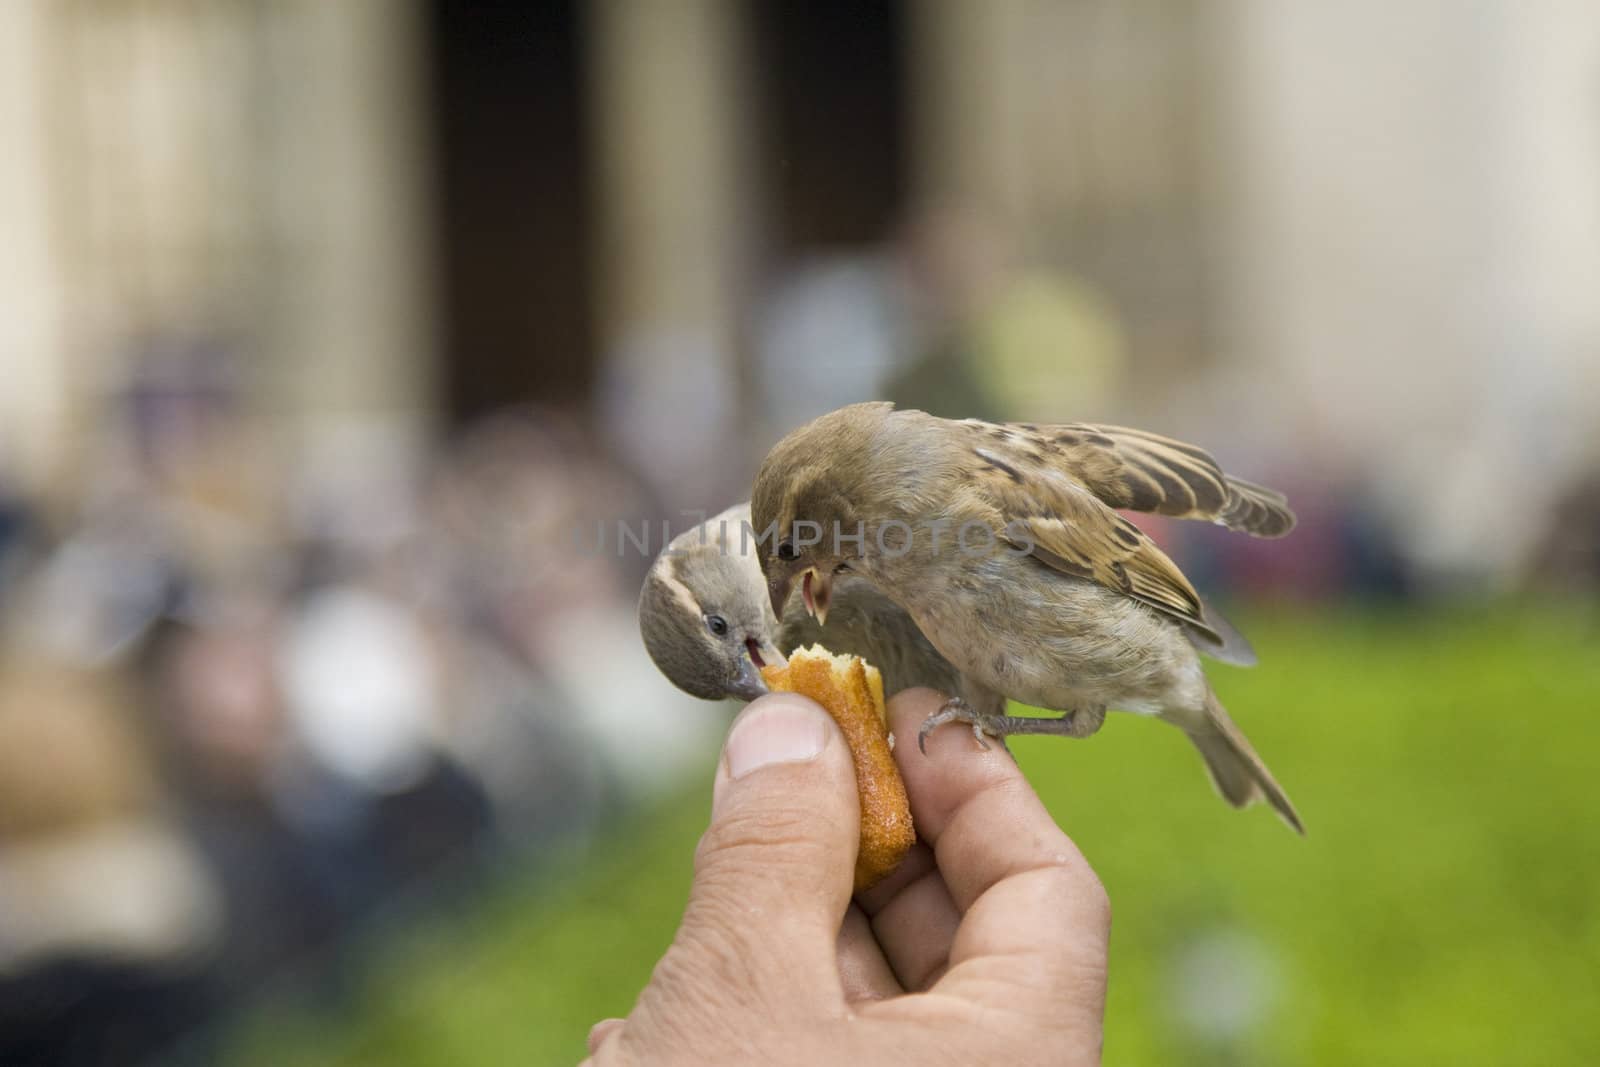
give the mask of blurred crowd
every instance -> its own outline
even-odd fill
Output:
[[[466,890],[502,864],[538,865],[555,841],[581,841],[610,814],[672,783],[715,745],[721,713],[669,690],[641,654],[632,611],[639,580],[653,553],[683,522],[679,440],[644,417],[658,397],[620,390],[593,421],[573,411],[516,408],[474,422],[421,458],[376,442],[349,461],[287,469],[217,345],[171,344],[145,358],[65,476],[46,495],[0,490],[0,1063],[122,1063],[203,1043],[218,1021],[276,979],[335,992],[363,933],[416,902]],[[799,262],[760,304],[755,333],[756,432],[767,437],[835,405],[878,395],[943,414],[1062,420],[1125,410],[1125,357],[1116,319],[1096,295],[1063,275],[1022,270],[957,220],[936,218],[885,253]],[[1229,598],[1401,598],[1439,590],[1371,487],[1299,452],[1253,448],[1238,429],[1217,425],[1204,443],[1256,463],[1242,473],[1288,491],[1301,520],[1292,539],[1265,543],[1194,524],[1139,517],[1206,591]],[[1600,499],[1591,480],[1564,496],[1524,582],[1599,580]],[[726,448],[699,484],[732,502],[759,455]],[[701,429],[733,441],[733,425]]]
[[[653,393],[615,389],[593,417],[566,409],[509,409],[470,424],[421,457],[376,440],[345,459],[288,469],[219,346],[189,341],[151,353],[50,492],[23,495],[0,484],[0,1063],[125,1063],[204,1047],[231,1010],[284,980],[330,1005],[375,926],[474,887],[496,869],[539,867],[555,842],[581,842],[611,814],[670,786],[713,750],[725,713],[671,691],[639,648],[632,606],[651,556],[684,523],[682,425]],[[1118,321],[1097,294],[1062,274],[1021,269],[958,219],[932,219],[883,252],[801,261],[775,283],[754,316],[754,433],[764,441],[834,405],[877,396],[951,416],[1135,419]],[[1192,435],[1246,476],[1287,490],[1301,521],[1292,539],[1264,543],[1203,525],[1137,517],[1209,594],[1252,599],[1408,598],[1446,589],[1381,505],[1377,479],[1348,476],[1316,450],[1261,449],[1245,427],[1203,424]],[[1592,478],[1565,494],[1518,585],[1600,582],[1600,495]],[[737,500],[761,450],[730,448],[736,425],[707,420],[720,462],[700,473],[707,508]]]
[[[204,1040],[208,1024],[286,974],[306,989],[335,988],[360,935],[412,901],[467,887],[501,864],[537,865],[555,841],[580,842],[600,820],[703,755],[717,719],[687,699],[664,699],[634,636],[633,597],[645,561],[576,550],[573,533],[597,517],[645,513],[639,490],[573,420],[551,413],[507,412],[472,427],[425,461],[367,459],[358,484],[340,484],[325,471],[283,470],[260,427],[244,414],[215,354],[195,345],[117,396],[77,474],[44,500],[0,490],[0,1063],[132,1063]]]
[[[677,694],[643,654],[633,612],[641,575],[670,534],[745,497],[760,457],[789,428],[848,402],[882,398],[950,417],[1126,423],[1203,444],[1234,474],[1287,491],[1300,520],[1292,538],[1260,542],[1209,526],[1136,516],[1210,599],[1318,601],[1526,593],[1600,605],[1600,224],[1593,96],[1600,18],[1582,3],[1487,4],[1481,18],[1363,5],[836,2],[802,4],[0,4],[0,290],[11,300],[0,317],[0,1064],[135,1064],[207,1048],[233,1010],[285,985],[333,1008],[374,933],[505,870],[534,871],[710,761],[730,711]],[[1200,945],[1197,987],[1242,955],[1227,942]]]
[[[1599,164],[1592,105],[1600,19],[1582,3],[1488,4],[1481,18],[1358,5],[855,2],[822,4],[0,4],[0,289],[12,300],[0,317],[0,1064],[132,1064],[207,1049],[233,1010],[285,985],[334,1008],[373,933],[505,870],[533,871],[710,761],[730,710],[677,694],[643,654],[633,612],[641,575],[672,533],[745,497],[761,455],[786,430],[845,403],[878,398],[952,417],[1126,423],[1203,444],[1234,474],[1286,491],[1300,519],[1292,538],[1267,543],[1199,524],[1136,516],[1210,599],[1323,601],[1527,593],[1600,605]],[[1227,942],[1201,946],[1195,973],[1249,968]]]

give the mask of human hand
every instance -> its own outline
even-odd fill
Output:
[[[1106,982],[1109,904],[1102,886],[1082,855],[1051,818],[1007,751],[976,748],[965,730],[930,735],[927,757],[904,743],[896,751],[921,840],[891,877],[850,900],[859,818],[852,759],[834,723],[813,701],[791,694],[772,694],[750,704],[735,721],[716,774],[711,824],[697,850],[693,884],[681,927],[628,1017],[597,1023],[590,1035],[591,1064],[840,1063],[1098,1063]],[[913,690],[888,702],[895,736],[909,738],[944,699],[928,690]]]

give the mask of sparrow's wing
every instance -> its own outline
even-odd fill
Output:
[[[1296,521],[1283,494],[1224,473],[1211,455],[1197,446],[1137,429],[1095,424],[1038,425],[1026,424],[994,425],[968,420],[968,424],[982,427],[991,441],[1026,451],[1036,462],[1066,471],[1110,507],[1157,513],[1178,518],[1207,520],[1260,537],[1275,538],[1289,533]]]
[[[1059,572],[1094,581],[1138,599],[1199,631],[1219,645],[1224,641],[1207,622],[1198,594],[1178,568],[1143,531],[1111,508],[1086,486],[1055,465],[1042,465],[991,440],[974,444],[972,454],[979,461],[969,486],[991,510],[1002,536]]]

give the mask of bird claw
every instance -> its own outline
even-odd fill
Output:
[[[1085,739],[1097,732],[1105,719],[1106,709],[1102,706],[1086,707],[1063,713],[1058,717],[1045,716],[1012,717],[999,714],[978,712],[960,698],[952,698],[926,719],[919,730],[918,747],[926,755],[926,738],[938,727],[951,722],[969,723],[979,748],[986,750],[991,748],[990,740],[999,740],[1003,748],[1009,735],[1051,735]]]
[[[959,698],[951,698],[937,711],[925,719],[918,733],[918,748],[926,756],[926,738],[938,727],[954,721],[970,724],[973,735],[979,747],[987,752],[991,747],[988,738],[993,736],[988,719]]]

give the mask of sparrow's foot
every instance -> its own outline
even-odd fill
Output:
[[[926,754],[926,738],[940,726],[953,722],[970,724],[974,737],[980,748],[987,750],[990,746],[986,738],[993,738],[1002,742],[1005,735],[1004,723],[1008,721],[1005,716],[982,713],[973,708],[965,701],[959,698],[951,698],[939,710],[925,719],[919,731],[918,738],[919,750]]]
[[[1081,708],[1057,717],[1024,717],[1006,716],[999,719],[997,725],[999,731],[1005,735],[1024,734],[1065,736],[1075,738],[1086,738],[1096,733],[1104,723],[1107,708],[1100,706]]]
[[[925,739],[938,727],[951,722],[969,723],[980,748],[989,749],[988,739],[999,740],[1003,746],[1006,736],[1026,734],[1062,736],[1081,739],[1094,735],[1104,723],[1106,707],[1088,707],[1065,713],[1058,717],[1026,717],[985,714],[976,710],[958,698],[953,698],[926,719],[919,730],[918,748],[926,754]]]

